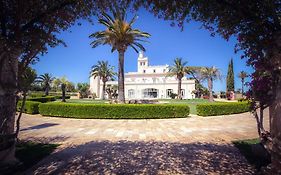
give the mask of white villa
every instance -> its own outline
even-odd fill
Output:
[[[177,93],[178,89],[178,82],[175,76],[171,77],[167,75],[169,65],[161,65],[153,66],[149,65],[148,57],[144,57],[143,53],[140,51],[138,58],[138,68],[137,72],[131,72],[125,73],[125,98],[128,99],[170,99],[170,93]],[[183,99],[190,99],[194,98],[194,94],[192,92],[195,88],[195,80],[191,80],[184,77],[182,80],[182,87],[181,91]],[[93,78],[95,77],[90,77],[90,91],[96,94],[99,99],[102,93],[102,82],[99,77]],[[108,81],[106,85],[116,85],[119,83],[116,81]]]

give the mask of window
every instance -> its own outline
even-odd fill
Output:
[[[166,92],[166,96],[168,99],[173,92],[173,90],[171,89],[167,89]]]
[[[156,70],[154,68],[153,73],[156,73]]]
[[[134,98],[135,94],[134,89],[129,89],[128,92],[128,98]]]
[[[150,88],[146,88],[148,89],[143,89],[142,92],[142,98],[157,98],[158,96],[159,89],[158,91],[158,89]]]
[[[145,62],[143,62],[143,65],[145,65]]]
[[[157,78],[153,78],[153,83],[156,83],[157,82]]]
[[[183,89],[181,89],[181,96],[184,97],[185,95],[185,90]]]
[[[146,70],[143,70],[143,73],[146,73]]]
[[[165,73],[165,71],[167,70],[163,69],[163,73]]]

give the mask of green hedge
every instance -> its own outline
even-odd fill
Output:
[[[44,97],[41,97],[27,98],[28,101],[35,101],[43,103],[54,101],[56,101],[56,97],[54,96],[48,96]]]
[[[55,96],[56,99],[62,99],[62,96]],[[70,99],[72,97],[70,96],[65,96],[65,99]]]
[[[41,104],[40,102],[32,101],[26,101],[25,106],[23,113],[34,114],[38,114],[39,112],[39,104]],[[17,111],[20,111],[22,103],[22,101],[18,101],[17,107]]]
[[[203,104],[199,104],[196,106],[197,114],[201,116],[209,116],[224,115],[241,113],[250,111],[250,104],[247,102],[229,102],[227,103],[221,103]]]
[[[167,105],[163,104],[159,105],[149,104],[93,104],[76,104],[68,103],[55,102],[51,103],[43,103],[39,105],[39,111],[41,115],[50,116],[64,117],[79,118],[84,118],[109,119],[153,119],[168,118],[172,118],[187,117],[189,114],[189,107],[186,105]]]

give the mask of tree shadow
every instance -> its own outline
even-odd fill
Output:
[[[255,170],[246,160],[233,145],[229,144],[197,143],[190,143],[186,144],[180,143],[156,142],[142,142],[120,141],[116,142],[102,141],[95,141],[81,145],[66,148],[53,154],[26,172],[28,174],[213,174],[254,174]]]
[[[44,123],[42,124],[41,124],[29,127],[21,129],[20,131],[35,130],[41,129],[54,126],[58,125],[60,124],[54,123]]]
[[[62,136],[46,137],[29,137],[22,139],[19,140],[27,142],[29,141],[32,142],[46,144],[51,143],[55,144],[53,143],[62,143],[69,139],[71,137],[67,136],[63,136],[62,134]]]

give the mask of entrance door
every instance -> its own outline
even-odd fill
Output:
[[[158,98],[158,92],[159,90],[158,89],[150,88],[145,88],[147,89],[143,89],[142,92],[142,97],[145,98]]]

